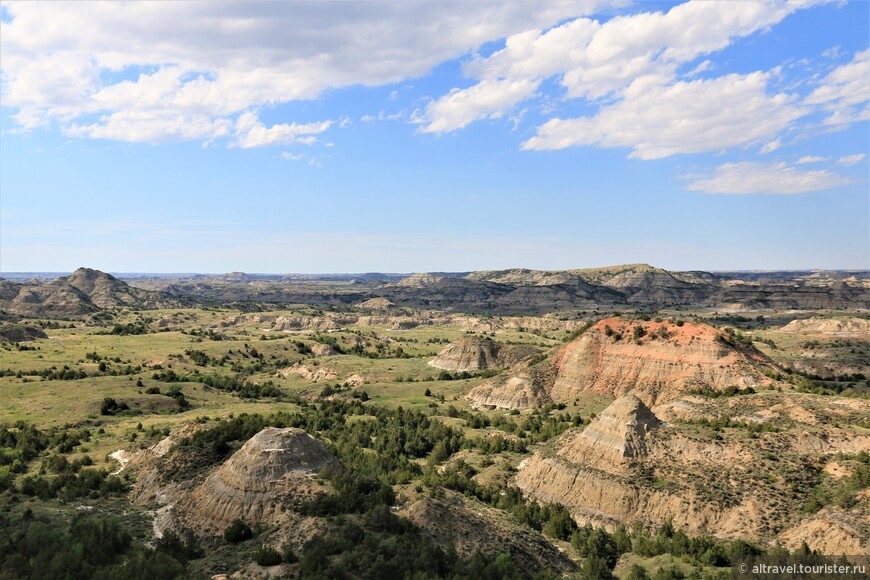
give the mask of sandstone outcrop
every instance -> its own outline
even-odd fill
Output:
[[[0,291],[0,305],[13,313],[25,316],[54,316],[58,317],[81,316],[96,312],[103,308],[119,306],[126,306],[140,308],[171,308],[189,304],[189,300],[179,298],[164,293],[145,290],[133,287],[109,274],[88,268],[80,268],[68,276],[61,277],[44,284],[38,283],[15,284],[4,282]]]
[[[507,345],[499,343],[487,337],[470,336],[460,338],[446,347],[428,364],[436,368],[454,371],[471,371],[506,368],[517,364],[539,352],[534,347],[515,345]]]
[[[472,407],[478,409],[492,409],[519,410],[538,406],[551,401],[549,397],[533,378],[528,376],[512,376],[503,380],[499,379],[485,382],[472,389],[465,398],[470,401]]]
[[[251,438],[225,462],[217,466],[204,467],[197,451],[176,445],[210,426],[203,424],[191,424],[148,448],[135,453],[122,465],[122,469],[136,472],[136,481],[130,495],[132,501],[155,509],[154,531],[158,538],[166,529],[192,530],[201,535],[218,535],[235,519],[240,518],[250,524],[281,525],[288,529],[285,535],[299,545],[316,532],[318,523],[293,511],[304,501],[328,489],[313,477],[325,468],[340,468],[339,464],[322,443],[301,430],[290,428],[266,428]]]
[[[300,363],[296,363],[290,367],[277,371],[275,377],[286,378],[294,374],[298,375],[313,382],[327,380],[331,380],[337,378],[338,374],[335,370],[329,368],[314,366],[310,366]]]
[[[337,351],[331,346],[327,344],[316,343],[311,346],[311,353],[318,357],[328,356],[337,354]]]
[[[637,460],[646,455],[646,436],[652,430],[659,427],[663,424],[638,397],[627,395],[617,400],[608,407],[586,428],[581,431],[576,431],[566,438],[563,445],[563,457],[574,464],[580,464],[604,471],[628,473],[637,465]]]
[[[760,351],[733,340],[716,328],[703,324],[644,321],[613,317],[599,321],[578,337],[561,348],[547,360],[528,368],[514,369],[507,377],[498,377],[473,389],[467,396],[474,406],[519,409],[543,402],[571,402],[589,392],[614,398],[630,393],[640,398],[650,407],[678,399],[690,391],[721,390],[729,386],[754,387],[771,384],[771,380],[764,375],[763,370],[777,371],[775,365]]]
[[[764,539],[782,534],[783,541],[795,542],[805,518],[801,509],[809,496],[780,493],[781,489],[811,489],[815,465],[824,465],[823,458],[839,452],[853,453],[870,448],[870,439],[841,429],[829,429],[824,435],[798,432],[768,433],[753,439],[736,430],[709,438],[679,424],[662,423],[639,399],[628,395],[614,402],[584,429],[571,429],[557,440],[552,449],[541,450],[522,463],[515,482],[522,490],[541,502],[558,502],[568,509],[576,521],[611,528],[621,524],[629,526],[636,522],[655,528],[667,520],[689,535],[710,534],[723,538]],[[848,526],[849,518],[838,518],[835,526],[819,514],[806,522],[821,518],[824,522],[812,525],[830,530],[830,545],[820,540],[815,544],[826,553],[838,546],[848,546],[851,536],[866,544],[866,529]],[[824,537],[824,532],[812,532],[817,536]]]
[[[549,392],[551,400],[569,402],[588,391],[615,397],[632,392],[650,406],[678,398],[690,390],[703,389],[721,390],[729,386],[754,387],[771,382],[762,373],[763,369],[775,370],[773,363],[757,350],[730,340],[725,334],[708,325],[688,323],[678,326],[670,322],[638,321],[620,318],[608,318],[598,322],[582,335],[562,348],[555,356],[556,378]]]
[[[778,332],[789,333],[801,333],[870,338],[870,319],[854,317],[837,318],[810,317],[812,318],[794,320],[778,330]]]
[[[461,338],[445,347],[428,365],[446,370],[473,371],[496,367],[501,345],[490,339],[473,336],[469,336]]]
[[[824,554],[854,556],[870,556],[870,542],[866,533],[862,534],[862,530],[866,530],[868,523],[859,519],[840,508],[828,508],[821,511],[814,516],[783,532],[778,537],[784,547],[792,551],[800,549],[804,542],[812,550]]]
[[[372,310],[386,310],[396,307],[393,303],[386,299],[381,297],[376,297],[362,302],[357,305],[360,308]]]
[[[322,331],[339,330],[342,326],[341,321],[335,319],[330,317],[292,317],[280,316],[276,318],[274,325],[271,329],[274,332],[287,332],[307,330],[318,330]]]

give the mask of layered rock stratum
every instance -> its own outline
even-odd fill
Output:
[[[870,338],[870,319],[857,317],[839,318],[812,317],[805,319],[799,319],[790,322],[778,331],[785,333],[799,333],[816,334]]]
[[[428,364],[436,368],[453,371],[475,371],[480,370],[506,368],[517,364],[524,359],[532,356],[538,352],[534,348],[526,346],[505,345],[497,342],[487,337],[470,336],[460,338],[446,347]]]
[[[177,508],[184,518],[198,523],[199,527],[221,531],[235,519],[266,524],[277,524],[287,517],[287,512],[324,488],[310,477],[327,467],[338,468],[338,462],[321,442],[298,428],[265,428],[249,440],[225,462],[205,479]]]
[[[615,397],[630,393],[637,395],[649,406],[673,400],[692,390],[722,390],[729,386],[756,387],[771,382],[762,374],[765,369],[775,371],[775,365],[759,351],[732,339],[720,330],[705,324],[644,321],[621,318],[609,318],[597,322],[584,334],[561,349],[553,359],[557,376],[548,394],[553,401],[569,402],[588,391]]]
[[[654,528],[667,521],[690,535],[711,534],[723,538],[768,539],[780,536],[784,542],[811,540],[810,547],[831,553],[846,545],[862,554],[870,552],[866,516],[866,500],[848,513],[820,513],[808,518],[801,509],[811,492],[815,464],[837,453],[854,453],[870,449],[870,435],[829,428],[823,435],[793,431],[750,437],[740,430],[724,431],[716,440],[705,437],[689,426],[661,422],[639,398],[629,395],[616,400],[585,428],[568,430],[550,449],[541,450],[521,464],[515,483],[537,501],[562,503],[577,521],[611,528],[621,524],[629,526],[636,522]],[[792,494],[781,494],[782,488],[806,491]],[[758,396],[769,407],[772,400]],[[818,532],[825,525],[830,534]],[[830,412],[827,421],[838,414]]]
[[[201,535],[218,535],[234,520],[241,519],[251,525],[255,524],[288,526],[299,532],[299,542],[316,531],[311,518],[305,518],[295,511],[303,502],[328,489],[316,480],[316,475],[326,468],[339,469],[340,464],[321,442],[300,429],[271,427],[260,431],[224,462],[203,472],[195,453],[177,445],[200,431],[209,429],[208,425],[192,424],[152,446],[133,455],[123,468],[136,471],[136,482],[131,493],[133,502],[155,508],[155,531],[158,536],[166,529],[192,530]]]
[[[705,324],[646,321],[619,317],[612,317],[601,320],[553,354],[548,360],[533,367],[515,369],[506,375],[486,382],[472,390],[467,396],[474,407],[487,408],[519,409],[547,402],[571,402],[589,392],[613,398],[632,393],[651,406],[671,401],[691,391],[722,390],[730,386],[755,387],[772,383],[763,371],[775,372],[777,368],[765,355],[753,347],[740,343],[714,327]]]

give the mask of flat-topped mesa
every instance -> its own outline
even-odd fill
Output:
[[[799,333],[848,336],[853,336],[866,338],[870,336],[870,319],[857,317],[837,318],[811,317],[812,318],[794,320],[778,330],[784,333]]]
[[[733,385],[741,387],[756,386],[770,382],[762,373],[765,368],[776,369],[767,357],[753,347],[737,343],[714,327],[705,324],[644,321],[618,317],[600,320],[582,335],[562,348],[552,360],[557,374],[549,393],[552,401],[569,403],[587,391],[614,397],[632,392],[650,406],[674,400],[691,390],[704,389],[721,390]]]
[[[186,519],[201,529],[221,530],[235,519],[240,518],[250,523],[258,522],[278,523],[289,507],[320,489],[310,476],[327,467],[338,467],[338,462],[322,443],[300,429],[271,427],[263,430],[250,439],[223,464],[199,485],[180,509]]]
[[[443,279],[445,277],[427,273],[416,273],[402,279],[394,285],[404,287],[424,287],[435,283]]]
[[[650,431],[663,424],[639,398],[633,395],[627,395],[615,401],[603,411],[581,432],[569,435],[559,452],[561,456],[575,464],[581,464],[612,472],[627,472],[636,464],[636,459],[646,454],[645,438]]]

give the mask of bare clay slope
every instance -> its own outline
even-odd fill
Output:
[[[199,528],[211,528],[219,532],[237,518],[252,522],[279,523],[291,505],[321,488],[308,477],[329,466],[337,468],[337,461],[320,442],[301,430],[289,428],[266,428],[250,439],[220,467],[205,479],[179,507],[186,517],[195,521]]]
[[[202,535],[220,534],[234,519],[240,518],[247,522],[271,525],[300,523],[305,519],[294,511],[302,501],[325,489],[312,477],[326,467],[336,468],[340,465],[321,442],[299,429],[270,427],[259,432],[222,464],[203,474],[180,478],[174,474],[185,471],[185,466],[197,463],[196,457],[189,456],[189,452],[173,447],[178,443],[204,427],[190,426],[131,458],[130,465],[138,474],[131,498],[137,503],[158,507],[157,528],[191,529]]]
[[[445,347],[429,364],[436,368],[454,371],[472,371],[510,367],[539,352],[532,347],[525,346],[505,345],[486,337],[467,336],[461,338]]]
[[[757,349],[736,343],[716,328],[703,324],[642,321],[619,318],[608,318],[598,322],[585,333],[561,349],[555,356],[556,378],[548,395],[555,401],[570,401],[588,391],[615,397],[631,392],[651,406],[678,398],[690,390],[705,389],[720,390],[733,385],[741,387],[754,386],[768,382],[762,372],[765,368],[773,369],[773,364]]]
[[[650,406],[670,402],[694,390],[721,390],[731,386],[746,387],[763,385],[772,382],[764,374],[764,370],[776,370],[775,366],[764,354],[750,346],[741,344],[712,326],[703,324],[644,321],[618,317],[611,317],[597,322],[579,337],[565,345],[546,361],[528,368],[518,367],[506,376],[493,379],[473,389],[466,397],[477,407],[520,409],[548,402],[570,402],[589,393],[615,398],[629,393],[634,394]]]
[[[870,437],[834,427],[821,436],[809,436],[802,432],[768,433],[754,439],[734,429],[712,440],[685,426],[661,423],[639,399],[630,395],[618,399],[584,429],[572,429],[559,438],[552,451],[539,451],[521,465],[515,483],[536,500],[563,504],[577,521],[611,528],[636,522],[656,528],[666,521],[690,535],[711,534],[724,538],[770,540],[777,537],[793,548],[795,535],[811,540],[811,547],[830,553],[864,554],[869,552],[866,499],[849,510],[832,508],[811,516],[801,511],[812,492],[814,465],[823,464],[832,454],[870,449]],[[809,524],[825,532],[811,537],[800,533]]]

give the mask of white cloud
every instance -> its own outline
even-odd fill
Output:
[[[804,114],[791,97],[785,94],[766,95],[768,74],[757,72],[746,75],[733,74],[714,79],[675,83],[668,86],[650,84],[644,79],[637,80],[626,90],[624,99],[611,106],[602,107],[596,116],[571,119],[553,119],[538,128],[536,136],[522,144],[525,150],[550,150],[585,145],[632,148],[630,156],[643,159],[657,159],[680,153],[706,152],[750,144],[776,133]]]
[[[673,79],[678,64],[690,62],[699,56],[723,49],[735,39],[768,28],[798,8],[798,4],[782,2],[689,2],[675,6],[669,12],[642,13],[616,17],[603,24],[591,19],[576,19],[545,32],[529,30],[507,38],[505,47],[486,58],[477,58],[465,67],[466,75],[481,79],[538,79],[560,74],[568,97],[596,99],[621,92],[639,77],[652,76],[664,79]],[[693,74],[706,70],[710,62],[698,64]]]
[[[776,139],[765,144],[760,150],[760,154],[767,154],[773,152],[777,150],[781,147],[781,143],[780,139]]]
[[[270,145],[295,143],[312,144],[317,140],[314,135],[324,132],[334,123],[329,120],[316,123],[300,124],[276,124],[268,128],[260,122],[256,114],[247,112],[239,116],[235,124],[236,136],[235,144],[242,148],[250,148]]]
[[[796,164],[804,164],[817,163],[829,160],[829,157],[814,156],[808,155],[810,156],[804,156],[797,160]]]
[[[396,121],[404,118],[407,116],[406,112],[402,111],[395,113],[389,114],[382,110],[377,115],[367,114],[360,117],[360,121],[368,123],[378,121]]]
[[[531,28],[548,27],[567,18],[590,13],[597,5],[580,1],[520,3],[488,1],[452,4],[447,11],[440,2],[344,2],[338,11],[333,3],[140,2],[130,3],[3,2],[11,22],[4,22],[1,38],[3,106],[12,108],[21,127],[33,128],[57,121],[72,134],[132,141],[157,141],[173,139],[208,139],[225,135],[234,117],[247,111],[295,100],[316,98],[326,90],[357,85],[383,85],[426,74],[440,63],[462,56],[482,44]],[[282,124],[263,136],[262,144],[284,142]]]
[[[420,131],[429,133],[443,133],[463,128],[475,120],[486,118],[498,118],[517,103],[532,97],[541,82],[522,79],[513,81],[503,80],[485,80],[465,90],[454,89],[446,95],[428,105],[422,119],[427,123]]]
[[[299,161],[305,158],[305,154],[295,154],[288,152],[282,152],[279,156],[283,159],[293,161]]]
[[[837,164],[843,166],[850,166],[860,162],[866,157],[866,154],[860,153],[841,157],[837,160]]]
[[[807,104],[822,106],[830,115],[825,121],[828,125],[842,125],[860,121],[870,120],[870,48],[855,54],[852,61],[835,69],[823,79],[821,83],[806,99]]]
[[[725,114],[679,97],[678,93],[696,94],[704,87],[678,82],[678,68],[704,55],[727,48],[735,39],[766,30],[796,10],[814,2],[685,2],[665,12],[645,12],[615,17],[603,23],[589,18],[577,18],[545,31],[532,29],[507,37],[504,48],[486,57],[476,57],[463,68],[466,75],[479,80],[478,85],[451,93],[434,102],[430,108],[448,104],[459,119],[457,123],[444,122],[444,129],[434,121],[442,118],[430,109],[424,118],[430,122],[425,130],[440,131],[464,127],[470,122],[504,112],[504,102],[493,98],[488,109],[485,99],[457,103],[458,97],[474,94],[475,88],[486,94],[494,82],[509,87],[520,81],[532,83],[557,75],[568,99],[584,99],[599,105],[603,99],[617,104],[600,108],[598,117],[569,120],[553,119],[538,128],[538,136],[526,142],[525,149],[555,149],[581,144],[634,147],[636,156],[644,158],[663,157],[677,152],[706,151],[744,144],[769,137],[793,119],[794,108],[786,106],[786,114],[774,114],[772,123],[760,117],[781,104],[788,105],[784,94],[769,98],[755,91],[762,103],[751,102],[747,114],[742,114],[743,103],[710,94],[704,95],[725,108]],[[641,107],[664,113],[664,118],[705,130],[699,140],[678,127],[674,130],[654,118],[635,118]],[[644,90],[672,100],[667,105],[689,105],[686,111],[667,111],[639,93]],[[743,137],[726,126],[714,127],[694,114],[700,109],[713,114],[713,119],[740,127]],[[676,133],[678,138],[695,142],[685,147],[654,136],[647,129]],[[713,67],[709,60],[703,60],[684,76],[690,78]],[[536,94],[530,90],[513,94],[509,101],[510,107]],[[734,74],[724,79],[737,79]]]
[[[771,164],[752,162],[742,162],[740,163],[728,163],[718,166],[712,175],[698,179],[689,183],[687,189],[700,192],[724,194],[795,194],[830,189],[850,182],[841,176],[824,170],[810,171],[800,171],[783,163]]]
[[[684,75],[688,78],[690,78],[712,69],[715,68],[710,60],[704,60],[696,66],[691,70]]]

